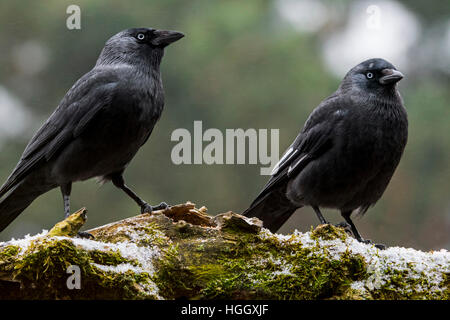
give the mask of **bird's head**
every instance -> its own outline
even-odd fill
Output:
[[[101,53],[97,62],[97,65],[101,64],[122,63],[140,64],[144,61],[147,61],[158,66],[164,53],[164,48],[170,44],[184,37],[184,34],[176,31],[163,30],[159,30],[151,28],[132,28],[120,32],[110,38],[106,43],[104,48]]]
[[[404,77],[402,73],[397,70],[391,63],[383,59],[376,58],[367,60],[359,64],[350,70],[344,78],[342,83],[342,87],[347,88],[362,90],[367,92],[376,93],[382,92],[395,91],[397,82],[401,80]]]

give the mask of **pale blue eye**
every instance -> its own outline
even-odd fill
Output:
[[[367,79],[372,79],[374,77],[373,73],[369,72],[366,74]]]
[[[137,36],[137,39],[140,40],[144,40],[145,39],[145,35],[143,33],[139,33]]]

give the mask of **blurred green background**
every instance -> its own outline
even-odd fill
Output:
[[[280,129],[280,154],[292,142],[312,109],[335,90],[346,70],[367,58],[381,57],[393,62],[407,77],[398,85],[409,113],[410,133],[404,156],[384,196],[362,219],[356,219],[356,224],[365,237],[390,245],[409,246],[427,250],[450,247],[450,1],[332,1],[292,0],[254,1],[218,0],[65,1],[57,0],[35,1],[1,0],[0,5],[0,180],[5,181],[32,135],[51,113],[73,83],[93,66],[106,40],[123,29],[142,26],[180,30],[187,36],[168,48],[161,67],[166,94],[166,106],[162,117],[149,140],[132,162],[125,174],[126,182],[152,205],[164,201],[172,205],[190,200],[200,206],[204,205],[214,214],[230,210],[240,212],[246,208],[269,178],[259,174],[261,165],[173,165],[170,156],[174,143],[169,136],[177,128],[185,128],[193,132],[193,120],[203,120],[203,129],[250,128]],[[88,228],[137,214],[139,210],[133,202],[110,184],[100,186],[93,180],[74,184],[71,201],[72,212],[85,205],[89,211]],[[0,235],[1,241],[50,228],[64,216],[60,191],[56,189],[39,198]],[[280,231],[307,230],[318,222],[311,208],[303,208],[296,213]],[[76,3],[81,9],[81,30],[68,30],[66,7]],[[325,216],[337,224],[341,219],[337,211],[327,210]]]

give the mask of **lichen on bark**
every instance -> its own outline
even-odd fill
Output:
[[[197,210],[191,202],[148,214],[140,215],[89,230],[95,236],[94,240],[73,237],[85,221],[85,210],[80,210],[48,232],[0,243],[0,298],[7,299],[173,299],[177,298],[204,299],[449,299],[450,254],[446,250],[427,252],[397,247],[380,250],[371,245],[359,243],[342,229],[329,225],[322,225],[306,233],[295,232],[288,235],[274,234],[263,228],[261,221],[230,212],[213,216],[207,215],[205,206]],[[79,266],[81,289],[68,289],[68,266]]]

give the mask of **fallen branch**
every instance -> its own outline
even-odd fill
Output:
[[[191,202],[148,214],[139,215],[87,231],[95,236],[95,240],[73,238],[85,221],[85,209],[80,210],[47,232],[17,240],[0,243],[0,299],[172,299],[176,298],[205,299],[223,298],[232,299],[449,299],[450,253],[445,250],[430,252],[394,247],[379,251],[375,246],[358,243],[342,229],[323,224],[310,232],[286,235],[274,234],[261,227],[261,221],[247,218],[231,212],[212,217],[207,215],[205,206],[197,210]]]

